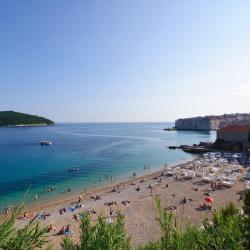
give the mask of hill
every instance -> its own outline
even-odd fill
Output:
[[[49,125],[53,125],[54,123],[53,121],[49,120],[49,119],[34,115],[27,114],[11,111],[0,111],[0,126],[32,126]]]

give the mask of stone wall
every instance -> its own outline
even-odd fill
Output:
[[[219,116],[211,116],[199,117],[189,118],[179,119],[175,121],[175,128],[179,130],[216,130],[222,127],[224,127],[231,124],[250,124],[250,114],[240,114],[236,113],[238,114],[226,114]]]
[[[217,140],[221,140],[227,142],[236,142],[247,143],[249,139],[249,133],[248,131],[240,132],[231,132],[220,130],[218,130],[217,133]]]
[[[181,130],[215,130],[219,128],[220,122],[219,120],[210,118],[208,117],[196,117],[196,118],[178,119],[175,123],[175,128]]]

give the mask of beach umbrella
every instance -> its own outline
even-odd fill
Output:
[[[209,203],[214,201],[214,199],[210,197],[206,197],[205,200],[205,201],[209,202]]]

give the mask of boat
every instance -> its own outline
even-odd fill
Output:
[[[72,167],[68,169],[68,172],[72,173],[75,172],[79,172],[80,170],[80,169],[76,167]]]
[[[53,142],[48,140],[44,140],[39,143],[42,145],[51,145],[52,143]]]

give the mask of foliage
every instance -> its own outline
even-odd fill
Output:
[[[39,223],[35,222],[35,218],[30,221],[25,227],[19,230],[15,229],[14,225],[16,218],[20,215],[22,210],[23,210],[23,206],[21,206],[14,210],[14,211],[10,219],[6,220],[4,223],[0,224],[0,249],[3,250],[31,250],[35,248],[43,246],[46,242],[46,229],[41,229],[39,225]]]
[[[191,225],[183,230],[180,230],[176,224],[174,215],[163,209],[158,198],[156,200],[156,204],[159,224],[162,230],[162,238],[158,241],[149,243],[144,246],[139,246],[136,250],[180,250],[184,249],[193,250],[222,250],[226,249],[233,250],[250,249],[250,223],[249,206],[250,192],[246,192],[243,209],[244,208],[245,216],[240,215],[238,210],[233,204],[229,204],[218,211],[214,212],[211,221],[205,220],[202,227],[193,226]],[[95,224],[92,223],[89,215],[85,214],[81,220],[80,231],[80,239],[79,243],[74,243],[70,238],[65,238],[61,244],[63,250],[128,250],[132,249],[130,242],[130,237],[127,237],[124,226],[124,218],[120,213],[114,222],[109,225],[104,218],[100,216]],[[42,247],[46,241],[46,229],[40,229],[39,224],[33,220],[24,228],[18,231],[15,230],[14,225],[15,220],[20,213],[22,207],[15,210],[11,218],[2,224],[0,224],[0,250],[29,250]]]
[[[245,213],[249,216],[250,216],[250,190],[247,190],[245,194],[244,200],[244,204],[243,209]]]
[[[246,246],[247,249],[250,249],[250,190],[249,190],[245,193],[243,209],[245,213],[244,222],[244,229],[243,229],[245,233],[245,238],[247,239]]]
[[[10,126],[21,125],[44,124],[49,125],[54,124],[54,122],[48,119],[34,115],[25,114],[17,112],[11,111],[1,111],[0,114],[0,126]]]
[[[158,213],[158,218],[162,231],[162,235],[161,240],[156,243],[151,243],[143,247],[139,247],[140,250],[156,250],[160,249],[169,250],[192,249],[221,249],[247,249],[247,235],[244,230],[245,222],[238,212],[238,211],[233,204],[229,204],[224,208],[219,211],[214,212],[213,217],[211,222],[207,221],[204,222],[203,227],[199,228],[196,226],[190,226],[183,231],[179,230],[175,224],[173,215],[162,209],[159,198],[156,200]]]
[[[110,224],[106,222],[104,218],[100,216],[96,224],[92,225],[90,220],[90,216],[86,214],[81,220],[80,233],[80,243],[76,244],[68,238],[64,239],[62,244],[62,248],[66,250],[123,250],[127,250],[131,249],[130,242],[130,238],[126,236],[124,225],[124,220],[123,215],[119,214],[115,222]]]

